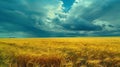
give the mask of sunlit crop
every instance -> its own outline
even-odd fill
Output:
[[[0,39],[0,67],[120,67],[120,38],[118,37],[106,37],[108,38],[102,37],[93,37],[89,38],[85,37],[86,38],[36,38],[22,39],[12,38],[4,39]]]

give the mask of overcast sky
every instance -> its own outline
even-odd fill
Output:
[[[60,37],[81,36],[120,36],[120,0],[0,0],[0,37]]]

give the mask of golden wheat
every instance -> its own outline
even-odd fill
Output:
[[[120,38],[118,37],[107,37],[109,38],[101,37],[94,37],[92,38],[38,38],[20,39],[11,38],[7,39],[0,39],[0,67],[120,67]]]

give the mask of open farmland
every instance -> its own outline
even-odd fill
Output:
[[[86,38],[20,38],[12,38],[0,39],[0,67],[120,67],[120,38],[118,37],[93,37],[89,38],[85,37]]]

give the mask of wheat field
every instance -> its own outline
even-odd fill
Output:
[[[82,37],[84,38],[80,37],[82,38],[1,38],[0,41],[0,67],[120,67],[120,37]]]

